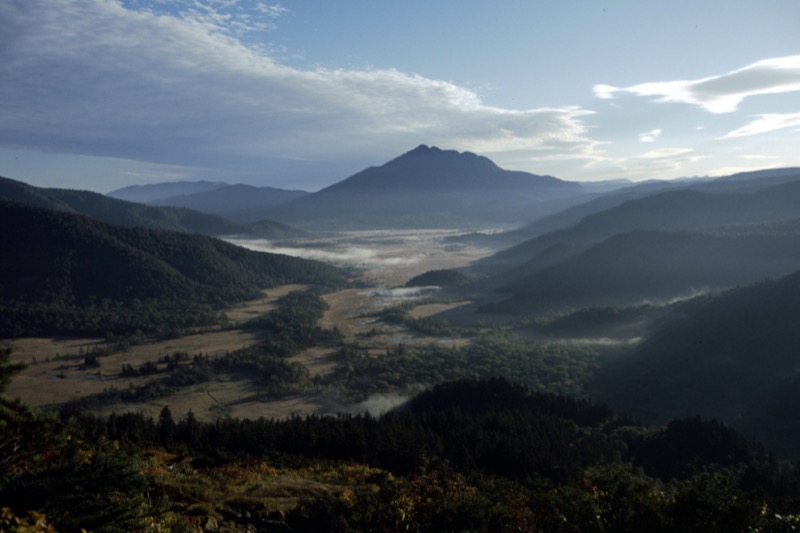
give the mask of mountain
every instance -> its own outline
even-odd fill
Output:
[[[0,247],[9,252],[5,261],[0,262],[0,337],[49,334],[147,331],[212,324],[218,320],[215,309],[227,303],[257,296],[263,288],[289,283],[343,284],[345,279],[338,269],[322,263],[280,255],[255,252],[206,236],[106,224],[81,215],[0,200]]]
[[[241,223],[251,222],[270,218],[272,207],[301,198],[309,193],[305,191],[280,189],[269,187],[256,187],[248,185],[238,184],[220,187],[212,190],[165,198],[161,198],[146,202],[151,205],[162,206],[182,207],[206,213],[219,215]]]
[[[705,228],[733,224],[747,224],[767,222],[793,218],[800,212],[800,180],[795,180],[746,193],[718,193],[704,192],[688,189],[672,190],[626,201],[616,206],[584,216],[577,224],[539,236],[502,251],[482,262],[484,268],[509,268],[533,260],[540,254],[555,247],[569,247],[574,254],[619,233],[637,230],[681,230]],[[596,202],[603,202],[607,200],[601,199]]]
[[[460,152],[422,145],[381,166],[368,168],[344,180],[312,194],[276,208],[272,214],[273,219],[292,224],[321,225],[344,227],[474,227],[503,224],[518,224],[556,211],[573,204],[586,194],[580,185],[551,177],[501,169],[487,158],[468,152]]]
[[[741,173],[715,178],[689,178],[674,180],[651,181],[632,184],[623,180],[618,180],[596,184],[588,183],[581,184],[590,194],[578,204],[552,215],[537,219],[522,227],[513,230],[486,235],[467,236],[461,239],[498,249],[511,247],[551,232],[571,227],[581,222],[583,218],[621,205],[629,201],[642,198],[664,192],[683,190],[717,194],[751,193],[786,183],[800,181],[800,168],[780,168]],[[488,261],[483,265],[488,268],[493,261]]]
[[[143,185],[135,185],[126,187],[108,192],[105,196],[136,203],[150,203],[168,198],[185,196],[205,192],[213,191],[230,185],[223,182],[218,182],[198,181],[194,182],[182,181]]]
[[[94,192],[52,188],[39,188],[11,179],[0,177],[0,198],[73,213],[83,214],[102,222],[133,227],[140,227],[209,235],[248,235],[265,238],[281,238],[301,234],[286,225],[270,221],[262,221],[256,226],[238,224],[221,217],[183,208],[156,207],[115,199]]]
[[[789,273],[800,268],[800,218],[788,222],[748,225],[689,231],[634,231],[617,234],[585,251],[560,260],[556,257],[546,262],[541,258],[499,276],[504,282],[500,290],[510,296],[507,300],[494,305],[494,309],[518,312],[540,312],[587,306],[629,305],[647,301],[668,300],[695,295],[699,292],[723,289]]]
[[[663,181],[651,181],[618,188],[591,200],[541,220],[536,221],[521,229],[534,237],[558,229],[565,228],[577,223],[586,216],[606,210],[632,200],[670,191],[683,190],[720,194],[752,193],[787,183],[800,181],[800,168],[781,168],[741,173],[717,178],[699,178]]]
[[[800,180],[800,168],[796,167],[790,167],[786,168],[780,168],[743,172],[717,178],[698,185],[695,188],[699,190],[723,190],[726,192],[747,192],[785,183]]]
[[[726,421],[749,436],[760,439],[776,452],[797,459],[800,455],[800,423],[796,417],[800,405],[800,383],[797,347],[800,343],[800,271],[783,277],[692,300],[675,306],[668,319],[629,355],[610,365],[597,385],[597,393],[603,400],[646,421],[661,422],[676,416],[699,415]]]

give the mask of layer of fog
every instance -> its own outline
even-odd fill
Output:
[[[371,395],[366,399],[360,402],[354,403],[343,403],[338,399],[327,397],[323,401],[325,411],[330,414],[337,413],[355,415],[368,414],[374,417],[380,417],[393,410],[405,404],[415,395],[424,390],[424,387],[418,386],[413,388],[407,394],[393,393],[376,393]]]
[[[687,292],[670,298],[652,299],[643,299],[637,306],[643,306],[664,307],[679,303],[685,302],[695,298],[704,296],[714,292],[716,292],[709,287],[692,287]],[[638,304],[634,304],[635,307]]]
[[[367,247],[351,246],[321,248],[280,246],[274,245],[271,241],[262,239],[242,239],[230,237],[224,240],[251,250],[287,255],[307,259],[322,261],[336,265],[353,266],[400,266],[416,264],[422,260],[423,256],[419,254],[409,254],[401,250],[395,250],[390,253],[385,250],[381,253],[372,248]]]
[[[424,286],[422,287],[404,287],[390,288],[368,291],[369,296],[377,298],[383,298],[401,300],[406,299],[416,299],[427,294],[435,291],[439,289],[439,287],[433,286]]]
[[[635,337],[621,338],[599,337],[595,338],[561,338],[553,342],[556,342],[554,343],[568,346],[589,347],[623,347],[636,345],[642,341],[644,337],[638,336]]]

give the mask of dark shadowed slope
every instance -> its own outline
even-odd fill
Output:
[[[509,299],[494,306],[497,310],[531,313],[587,306],[628,305],[649,301],[670,300],[712,290],[718,290],[786,274],[800,268],[800,219],[789,222],[678,232],[656,231],[634,231],[616,235],[576,255],[544,265],[542,259],[524,265],[498,277],[503,283],[501,291],[509,295]]]
[[[690,190],[670,191],[628,201],[618,206],[585,216],[580,222],[570,227],[545,234],[498,253],[483,263],[487,268],[502,268],[521,264],[532,260],[545,251],[555,246],[568,247],[575,253],[619,233],[637,230],[681,230],[705,228],[733,224],[747,224],[776,221],[796,217],[800,211],[800,181],[794,181],[749,193],[735,193],[715,194]]]
[[[279,255],[255,252],[206,236],[109,225],[79,215],[0,200],[0,246],[9,252],[6,260],[0,263],[0,337],[64,333],[104,333],[108,331],[148,331],[213,323],[216,319],[214,309],[224,304],[258,295],[261,289],[285,283],[314,283],[336,286],[345,282],[339,269],[317,262]]]
[[[618,206],[628,201],[672,190],[690,190],[718,194],[751,193],[786,183],[800,181],[800,168],[784,168],[742,173],[712,179],[702,178],[682,180],[645,182],[617,188],[588,201],[551,216],[536,221],[521,229],[532,238],[553,231],[573,226],[586,216]]]
[[[610,367],[598,385],[598,393],[604,400],[647,421],[663,421],[671,417],[697,414],[726,421],[750,435],[761,439],[777,452],[800,458],[800,422],[796,416],[800,405],[800,381],[797,370],[800,366],[797,348],[800,344],[800,271],[782,278],[736,289],[677,305],[658,331],[637,347],[631,356]]]

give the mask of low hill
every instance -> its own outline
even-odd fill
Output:
[[[105,195],[113,198],[138,203],[149,203],[173,197],[179,197],[216,190],[230,185],[223,182],[193,181],[181,181],[142,185],[133,185],[111,191]]]
[[[342,181],[300,199],[276,208],[272,218],[292,224],[327,224],[339,227],[476,227],[501,224],[518,224],[556,211],[574,203],[586,193],[579,184],[562,181],[557,178],[501,169],[487,158],[468,152],[460,152],[422,145],[381,166],[368,168]]]
[[[257,226],[239,224],[218,216],[182,208],[156,207],[115,199],[94,192],[52,188],[39,188],[14,180],[0,177],[0,198],[47,208],[85,215],[102,222],[132,227],[140,227],[216,236],[220,235],[248,235],[265,238],[281,238],[300,233],[285,225],[270,221],[263,221]]]
[[[337,269],[322,263],[279,255],[255,252],[205,236],[111,225],[74,214],[0,200],[0,246],[10,254],[0,264],[0,337],[69,333],[92,333],[146,331],[213,324],[217,319],[214,309],[222,305],[258,295],[261,289],[285,283],[311,283],[338,285],[344,283],[344,275]]]
[[[241,184],[236,184],[191,194],[158,199],[148,202],[150,205],[180,207],[222,216],[241,223],[251,222],[270,218],[272,209],[276,206],[301,198],[309,194],[305,191],[280,189],[271,187],[257,187]]]
[[[441,269],[439,270],[430,270],[414,277],[405,284],[406,287],[428,287],[432,286],[443,287],[454,287],[467,284],[472,278],[456,270],[450,269]]]
[[[731,290],[721,294],[696,299],[676,306],[657,331],[637,347],[631,355],[609,367],[597,387],[598,395],[604,400],[646,421],[663,421],[673,416],[700,415],[726,421],[749,436],[760,439],[776,452],[796,458],[800,457],[800,426],[796,414],[800,406],[797,348],[800,342],[800,271],[785,277]]]

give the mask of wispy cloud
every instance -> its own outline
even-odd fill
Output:
[[[722,137],[723,139],[740,137],[744,137],[761,134],[785,128],[800,126],[800,113],[786,113],[784,114],[773,113],[759,115],[757,119],[744,126],[733,131]]]
[[[602,84],[595,85],[594,90],[596,96],[605,99],[613,98],[618,93],[628,93],[640,96],[655,96],[657,102],[673,102],[697,105],[712,113],[725,113],[735,111],[743,100],[751,96],[800,91],[800,55],[796,55],[758,61],[743,68],[722,75],[693,80],[650,82],[623,88]]]
[[[4,21],[0,46],[0,146],[56,152],[115,157],[185,166],[257,165],[267,157],[304,158],[348,157],[366,152],[398,153],[423,141],[488,153],[517,149],[555,151],[580,157],[594,150],[582,119],[591,112],[576,107],[509,110],[485,105],[478,94],[458,85],[389,69],[295,69],[280,63],[241,36],[250,31],[265,31],[285,9],[268,3],[219,0],[165,2],[161,0],[13,0],[0,4],[0,20]]]
[[[642,133],[639,136],[640,141],[646,143],[652,143],[656,141],[660,137],[662,133],[662,129],[654,129],[648,132]]]
[[[698,152],[693,148],[681,147],[665,147],[652,150],[622,158],[617,158],[614,162],[623,174],[631,176],[670,175],[675,175],[686,170],[690,166],[710,156]]]
[[[654,159],[673,158],[677,156],[683,156],[686,154],[692,153],[694,150],[690,148],[680,148],[676,147],[674,148],[664,148],[649,151],[639,155],[638,157],[645,159]]]

